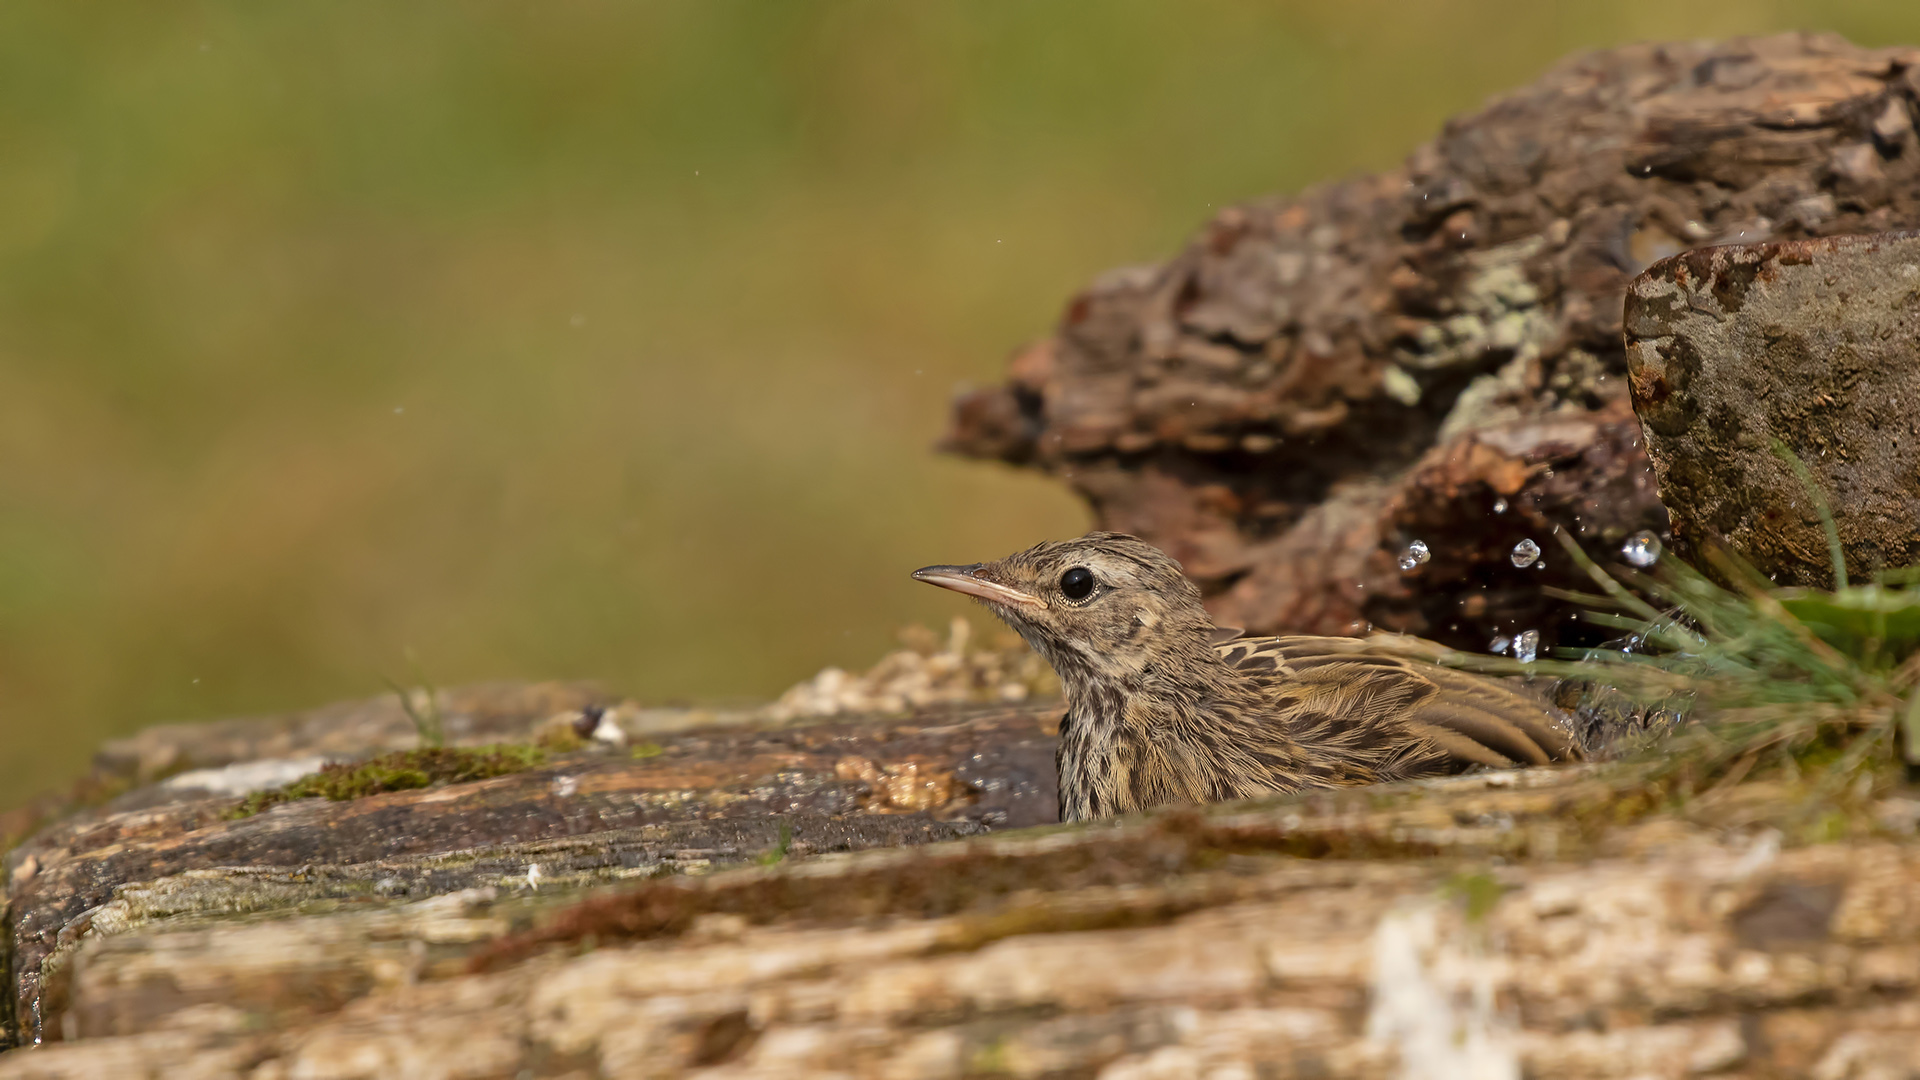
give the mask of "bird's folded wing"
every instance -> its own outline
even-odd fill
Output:
[[[1434,665],[1430,660],[1444,653],[1444,646],[1410,637],[1359,639],[1295,636],[1236,640],[1216,646],[1225,661],[1254,676],[1271,673],[1277,701],[1306,715],[1329,716],[1343,729],[1358,725],[1388,739],[1396,728],[1425,738],[1459,762],[1497,766],[1576,760],[1582,756],[1559,711],[1495,678]]]

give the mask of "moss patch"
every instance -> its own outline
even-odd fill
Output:
[[[1470,923],[1481,923],[1493,909],[1506,891],[1506,887],[1489,873],[1483,871],[1473,873],[1457,872],[1448,879],[1442,888],[1444,894],[1460,902]]]
[[[569,753],[586,747],[586,741],[573,728],[571,724],[562,725],[552,724],[543,728],[536,737],[535,744],[538,748],[555,753]]]
[[[230,820],[252,816],[276,804],[303,798],[322,797],[336,801],[445,784],[470,782],[523,771],[546,761],[546,751],[536,746],[495,745],[473,748],[427,748],[385,754],[357,764],[331,764],[284,787],[251,794],[225,815]]]

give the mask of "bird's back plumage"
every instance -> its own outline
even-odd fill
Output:
[[[1498,679],[1435,665],[1440,649],[1422,639],[1385,635],[1366,639],[1296,636],[1242,638],[1215,645],[1215,650],[1232,669],[1264,688],[1273,706],[1273,721],[1310,745],[1348,748],[1364,760],[1378,756],[1386,770],[1404,776],[1454,772],[1475,765],[1508,767],[1579,758],[1579,749],[1556,709]],[[1397,744],[1425,741],[1431,749],[1411,753]],[[1377,755],[1363,752],[1369,742],[1384,743]]]

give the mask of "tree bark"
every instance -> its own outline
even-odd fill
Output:
[[[891,726],[839,720],[774,728],[703,727],[663,737],[662,754],[642,760],[585,752],[512,777],[336,803],[313,799],[240,822],[212,822],[208,800],[147,795],[146,809],[106,809],[40,835],[9,857],[16,968],[38,967],[21,1009],[50,1042],[0,1056],[3,1080],[99,1077],[868,1077],[1063,1076],[1462,1077],[1907,1076],[1920,1056],[1920,803],[1908,797],[1818,805],[1794,788],[1756,782],[1666,810],[1622,767],[1527,770],[1169,813],[1095,826],[984,837],[981,801],[1032,806],[1018,763],[1045,757],[1049,706],[956,712]],[[968,763],[978,795],[894,806],[848,759]],[[767,794],[839,807],[769,815]],[[663,821],[604,827],[653,812]]]
[[[1697,245],[1875,232],[1920,225],[1920,154],[1912,122],[1920,101],[1920,51],[1862,49],[1833,36],[1786,35],[1715,43],[1640,45],[1578,57],[1448,126],[1397,170],[1226,208],[1167,264],[1101,277],[1069,302],[1056,333],[1014,357],[1004,385],[960,397],[944,445],[963,454],[1025,464],[1064,479],[1089,501],[1102,527],[1135,533],[1170,551],[1203,586],[1218,620],[1254,630],[1350,633],[1371,625],[1420,633],[1468,650],[1523,629],[1541,630],[1545,644],[1593,642],[1538,585],[1583,586],[1543,534],[1558,525],[1602,549],[1666,524],[1626,395],[1621,313],[1626,283],[1654,260]],[[1508,552],[1526,538],[1547,549],[1546,570],[1514,568]],[[1433,550],[1433,562],[1403,574],[1398,556],[1416,539]]]

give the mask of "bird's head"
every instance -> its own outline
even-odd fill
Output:
[[[1116,533],[1092,533],[1075,540],[1043,543],[991,563],[928,566],[912,573],[915,579],[978,598],[1027,640],[1058,671],[1071,694],[1082,679],[1129,684],[1173,658],[1211,658],[1209,644],[1217,632],[1197,590],[1171,556],[1132,536]]]

